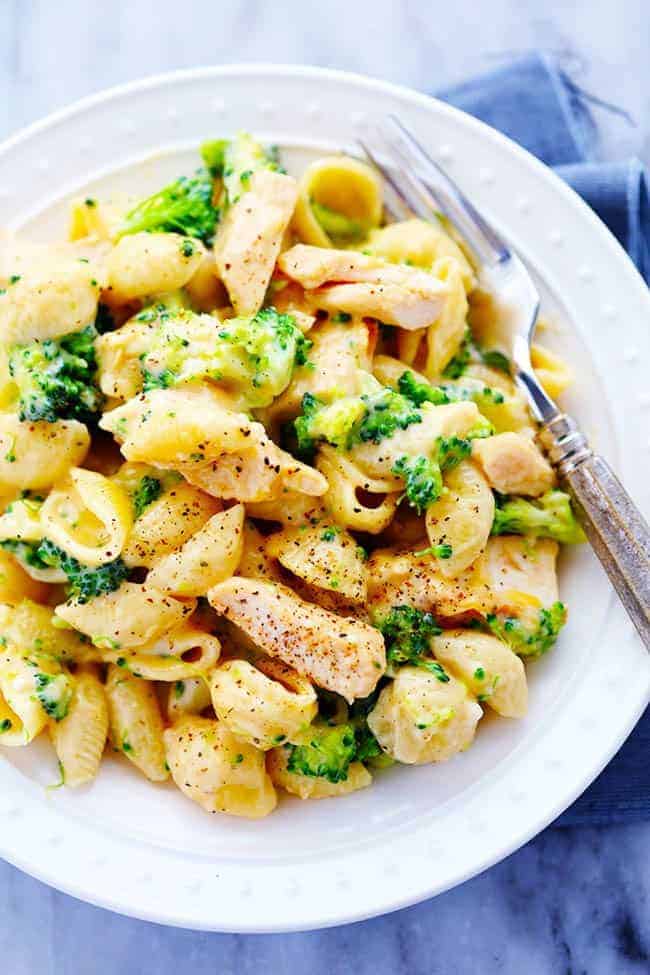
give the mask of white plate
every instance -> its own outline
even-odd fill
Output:
[[[0,763],[0,853],[22,869],[79,898],[142,918],[187,927],[246,932],[304,929],[349,922],[405,906],[458,884],[513,851],[549,823],[582,792],[620,746],[647,703],[650,668],[639,641],[591,553],[585,548],[565,556],[560,587],[571,618],[554,652],[530,667],[530,714],[523,722],[484,719],[473,749],[443,766],[392,769],[377,777],[373,788],[333,802],[285,801],[271,818],[258,822],[208,817],[171,787],[153,787],[123,762],[109,760],[95,785],[79,792],[43,789],[57,778],[47,741],[26,749],[5,750]],[[27,129],[0,147],[0,221],[42,238],[61,233],[66,195],[126,186],[146,189],[197,164],[192,146],[243,127],[303,154],[307,147],[337,147],[353,141],[358,126],[389,110],[402,116],[490,218],[501,227],[539,273],[558,328],[554,343],[566,351],[579,376],[570,404],[602,450],[620,470],[637,500],[649,507],[647,366],[650,361],[650,301],[645,285],[612,236],[578,197],[535,159],[492,130],[452,108],[412,91],[351,75],[297,67],[229,66],[177,73],[128,85],[86,100]]]

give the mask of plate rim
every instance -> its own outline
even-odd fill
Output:
[[[620,278],[626,272],[629,285],[635,287],[639,299],[650,309],[650,295],[643,279],[615,237],[577,193],[536,157],[501,133],[464,112],[436,98],[401,85],[357,73],[304,65],[255,62],[191,68],[151,75],[107,88],[79,99],[22,128],[0,143],[0,160],[11,153],[14,148],[75,116],[104,103],[131,93],[219,76],[270,76],[297,79],[307,77],[328,81],[344,82],[377,94],[386,93],[430,111],[446,114],[467,129],[474,129],[481,140],[488,140],[517,156],[523,165],[534,171],[536,178],[548,182],[574,211],[581,211],[583,221],[588,221],[604,245],[608,246],[616,263],[616,273]],[[91,880],[86,886],[62,881],[53,868],[47,869],[7,853],[1,840],[4,858],[39,879],[81,900],[145,920],[199,930],[227,931],[251,933],[310,930],[352,922],[400,909],[433,896],[461,883],[509,855],[547,826],[594,780],[622,745],[644,711],[647,702],[639,697],[618,730],[618,734],[578,786],[564,792],[551,811],[535,823],[517,831],[511,842],[442,886],[431,882],[413,895],[390,897],[387,891],[382,906],[368,910],[361,908],[317,921],[313,920],[271,924],[240,922],[235,924],[189,921],[183,914],[154,907],[146,909],[94,891]]]

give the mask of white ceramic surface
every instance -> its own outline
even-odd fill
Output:
[[[621,744],[648,701],[650,666],[635,634],[592,555],[585,548],[564,558],[560,590],[571,610],[570,620],[554,652],[529,668],[532,706],[525,722],[484,719],[473,749],[445,766],[393,769],[377,777],[373,788],[335,802],[285,801],[273,817],[256,823],[206,816],[171,787],[151,787],[124,763],[109,761],[94,786],[82,791],[44,790],[57,776],[48,743],[3,753],[0,765],[0,854],[30,873],[78,897],[136,916],[186,927],[241,931],[274,931],[325,926],[385,912],[449,888],[505,856],[545,826],[585,788]],[[194,147],[206,137],[228,134],[241,126],[286,147],[294,164],[311,149],[348,145],[367,120],[388,109],[399,113],[539,272],[555,329],[550,340],[566,352],[579,376],[569,404],[622,475],[636,499],[648,509],[648,399],[644,398],[643,367],[650,355],[648,290],[619,246],[579,198],[537,161],[493,131],[445,105],[409,91],[359,77],[320,70],[257,65],[182,72],[115,89],[34,125],[0,147],[0,222],[42,238],[62,233],[66,197],[81,191],[99,194],[113,188],[147,189],[195,165]]]

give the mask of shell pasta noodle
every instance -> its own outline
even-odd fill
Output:
[[[528,701],[527,661],[551,651],[567,618],[555,573],[559,546],[583,541],[582,531],[536,438],[537,426],[513,380],[507,350],[489,341],[500,334],[497,303],[477,288],[477,270],[444,221],[386,220],[381,177],[363,160],[331,153],[290,174],[278,150],[243,132],[202,144],[200,166],[144,198],[75,199],[67,239],[37,245],[6,235],[0,248],[0,748],[23,748],[39,736],[49,739],[65,788],[91,784],[106,761],[121,762],[123,774],[168,784],[209,814],[257,818],[271,814],[283,797],[334,799],[368,787],[387,765],[432,765],[451,760],[481,739],[481,720],[488,709],[499,722],[524,718]],[[547,388],[556,396],[571,382],[571,371],[556,352],[535,345],[532,357]]]

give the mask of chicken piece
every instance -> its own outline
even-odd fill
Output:
[[[306,494],[321,495],[327,490],[327,481],[319,472],[295,459],[272,442],[261,423],[251,421],[248,415],[229,408],[227,396],[210,387],[198,385],[172,389],[157,389],[133,398],[123,405],[103,415],[101,426],[114,434],[121,443],[122,454],[129,460],[145,459],[159,468],[177,470],[192,484],[215,496],[245,501],[260,501],[276,497],[285,486]]]
[[[389,282],[379,283],[370,283],[360,282],[352,284],[340,284],[322,288],[314,293],[320,307],[327,311],[341,311],[354,315],[363,315],[375,318],[386,324],[398,326],[406,330],[424,329],[438,318],[442,304],[438,296],[427,295],[422,289],[416,290]]]
[[[478,462],[492,488],[500,493],[526,495],[536,497],[543,494],[555,484],[555,477],[552,467],[534,443],[522,434],[513,432],[504,432],[495,436],[473,441],[472,458]]]
[[[399,552],[393,549],[375,550],[367,564],[368,590],[368,607],[372,617],[380,617],[387,614],[393,606],[408,605],[424,611],[433,611],[443,617],[484,614],[491,610],[493,599],[483,564],[483,559],[479,558],[472,566],[454,578],[447,578],[439,572],[437,561],[428,554],[418,555],[413,552]]]
[[[556,569],[556,560],[559,547],[556,541],[541,538],[534,540],[517,536],[504,535],[491,538],[488,542],[485,554],[485,569],[493,596],[495,611],[510,610],[521,616],[521,611],[529,608],[535,618],[540,607],[549,607],[558,600],[558,589]]]
[[[340,250],[301,244],[297,244],[279,256],[278,263],[279,269],[290,278],[296,281],[306,289],[313,289],[319,287],[329,281],[344,281],[348,282],[373,280],[372,275],[389,266],[387,261],[379,257],[365,255],[357,251]]]
[[[376,628],[353,619],[344,619],[315,605],[301,600],[288,587],[258,580],[234,577],[210,589],[208,599],[214,608],[239,627],[267,654],[278,657],[318,685],[341,695],[349,702],[370,695],[386,667],[384,639]]]
[[[296,182],[289,176],[261,169],[250,177],[250,187],[229,210],[215,246],[215,259],[219,275],[225,285],[237,315],[253,315],[260,309],[275,265],[283,235],[291,219],[297,198],[298,190]]]
[[[429,272],[407,266],[391,264],[381,259],[356,252],[314,247],[300,244],[281,255],[278,265],[285,274],[308,289],[319,289],[313,293],[318,305],[326,310],[341,310],[351,314],[375,317],[383,322],[411,330],[426,327],[438,319],[448,294],[448,286]]]

